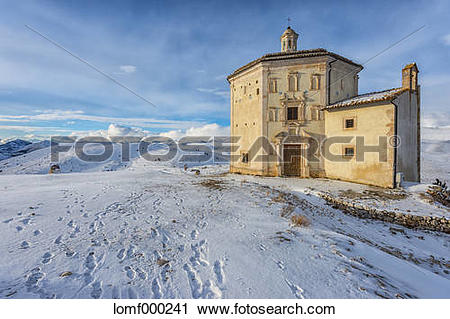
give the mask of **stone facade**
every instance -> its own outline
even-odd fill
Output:
[[[231,135],[239,137],[238,147],[230,164],[230,171],[236,173],[271,176],[326,177],[395,188],[397,175],[400,171],[407,180],[416,181],[420,176],[418,163],[420,151],[418,145],[420,134],[418,129],[419,111],[419,90],[416,64],[411,64],[403,69],[403,88],[358,96],[358,73],[363,69],[361,65],[325,49],[297,50],[298,34],[289,27],[281,37],[281,52],[266,55],[243,66],[229,76],[231,104]],[[357,134],[365,137],[365,144],[378,144],[379,136],[390,137],[397,134],[409,142],[401,148],[386,147],[387,159],[383,162],[378,159],[377,154],[367,153],[363,162],[359,162],[344,153],[344,145],[333,145],[329,148],[332,153],[345,161],[330,160],[321,149],[322,143],[330,137],[341,136],[352,136]],[[347,130],[343,125],[346,119],[354,120],[355,130]]]

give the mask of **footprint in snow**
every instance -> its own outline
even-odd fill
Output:
[[[128,292],[128,298],[131,299],[137,299],[138,297],[138,295],[136,291],[131,287],[129,287]]]
[[[291,290],[293,294],[294,294],[296,298],[300,299],[304,299],[303,293],[304,293],[303,289],[300,287],[296,285],[289,281],[290,280],[285,279],[285,281],[288,286]]]
[[[125,249],[123,248],[121,249],[120,249],[117,255],[117,258],[121,261],[124,259],[125,255]]]
[[[43,255],[42,259],[43,257],[42,263],[44,264],[46,264],[50,263],[52,258],[53,258],[53,254],[49,253],[51,252],[47,252]]]
[[[281,261],[277,261],[276,263],[278,267],[282,270],[286,269],[285,268],[285,266],[283,262]]]
[[[130,245],[128,251],[127,249],[127,254],[126,254],[128,258],[134,257],[136,248],[134,245]]]
[[[136,275],[136,273],[131,266],[126,266],[124,269],[126,272],[128,278],[130,279],[134,279]]]
[[[159,234],[159,233],[155,228],[151,228],[150,237],[151,238],[153,239],[154,238],[158,236]]]
[[[202,294],[203,299],[204,298],[211,299],[216,299],[221,298],[222,294],[221,290],[212,283],[211,280],[208,279],[205,284],[204,287]]]
[[[91,297],[95,299],[99,299],[102,295],[103,290],[102,289],[102,281],[97,281],[92,284],[93,289],[91,293]]]
[[[214,271],[216,275],[217,281],[219,284],[223,284],[225,281],[225,275],[223,269],[223,262],[219,260],[216,260],[214,264]]]
[[[162,297],[162,292],[161,287],[157,278],[154,278],[153,282],[152,283],[152,288],[151,288],[153,293],[153,297],[156,299],[161,299]]]
[[[33,232],[34,236],[37,236],[41,234],[43,232],[40,230],[36,230]]]
[[[85,284],[87,285],[91,283],[94,279],[91,273],[87,272],[83,274]]]
[[[208,222],[203,220],[197,222],[197,226],[202,229],[204,229],[208,226]]]
[[[60,244],[62,240],[62,235],[61,235],[57,237],[54,242],[56,244]]]
[[[38,290],[40,281],[45,277],[45,273],[42,272],[40,267],[37,267],[33,269],[27,278],[25,285],[26,286],[28,291],[34,291]]]
[[[140,268],[136,268],[136,271],[140,279],[145,280],[147,279],[147,273],[141,269]]]
[[[3,223],[7,224],[11,222],[12,220],[13,222],[13,218],[9,218],[11,219],[4,220]]]
[[[112,299],[121,299],[121,292],[120,287],[114,286],[112,289]]]
[[[92,252],[90,252],[86,258],[85,265],[86,268],[90,270],[94,270],[97,266],[97,264],[95,258],[93,250]]]
[[[26,249],[30,247],[30,243],[26,241],[24,241],[21,243],[21,247],[22,249]]]
[[[189,265],[185,264],[183,267],[187,274],[188,279],[191,289],[191,293],[193,298],[197,299],[201,297],[203,285],[201,279],[194,269]]]

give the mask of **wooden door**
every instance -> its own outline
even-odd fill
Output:
[[[302,149],[301,145],[284,145],[283,148],[284,173],[285,176],[302,176],[303,159],[302,154]]]

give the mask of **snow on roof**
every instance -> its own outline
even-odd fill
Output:
[[[347,99],[341,101],[327,106],[322,109],[326,110],[344,107],[354,106],[363,104],[367,104],[372,103],[389,100],[392,100],[398,96],[402,93],[408,90],[407,88],[400,87],[402,88],[395,88],[387,90],[377,92],[373,92],[360,95]]]

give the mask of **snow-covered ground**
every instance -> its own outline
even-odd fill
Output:
[[[63,174],[47,174],[50,162],[49,149],[45,148],[0,161],[0,298],[363,298],[450,298],[450,236],[443,233],[410,229],[384,222],[358,219],[328,206],[317,194],[327,192],[364,202],[385,209],[448,216],[448,209],[425,201],[420,195],[427,185],[413,185],[399,192],[399,196],[363,185],[319,179],[266,178],[227,174],[227,165],[198,166],[200,175],[170,163],[144,161],[132,150],[132,162],[121,164],[118,148],[110,159],[100,164],[85,163],[75,158],[73,151],[63,154],[60,163]],[[432,148],[428,142],[423,163],[425,178],[431,181],[436,177],[448,180],[448,164],[441,158],[449,153],[441,146]],[[295,214],[305,216],[310,225],[297,227],[290,224],[290,217]],[[437,165],[429,161],[443,160]]]
[[[449,235],[433,232],[413,230],[382,222],[354,218],[329,207],[320,198],[289,186],[272,185],[275,178],[254,178],[224,174],[226,166],[207,167],[199,175],[168,164],[137,159],[129,168],[110,172],[92,172],[46,175],[0,175],[0,228],[2,239],[0,246],[0,297],[6,298],[295,298],[450,297]],[[311,223],[305,227],[293,227],[288,220],[291,214],[303,214]]]

